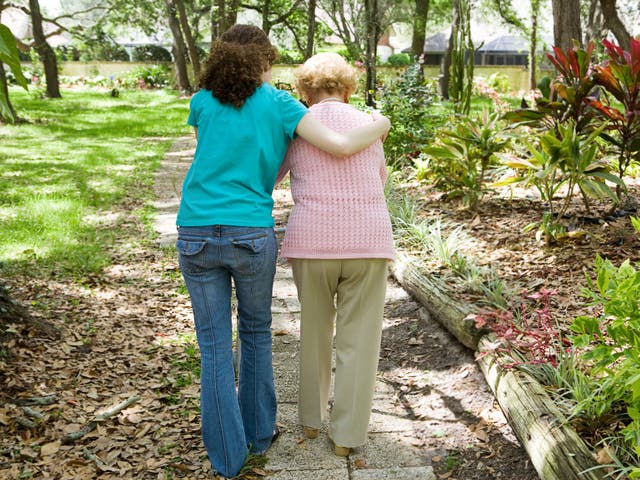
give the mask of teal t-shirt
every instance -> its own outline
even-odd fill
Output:
[[[272,193],[277,173],[300,120],[307,112],[306,107],[287,92],[263,83],[240,109],[228,104],[221,104],[212,94],[210,90],[201,90],[191,97],[188,124],[198,129],[198,139],[193,162],[184,180],[181,201],[177,218],[177,226],[231,225],[235,226],[268,227],[273,226],[272,210],[273,204]]]

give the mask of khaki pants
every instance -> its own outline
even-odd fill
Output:
[[[387,278],[387,259],[291,259],[293,275],[301,305],[301,341],[300,345],[299,420],[302,425],[320,429],[327,407],[331,375],[331,361],[334,320],[336,331],[336,365],[334,389],[334,402],[331,414],[329,435],[336,444],[345,447],[355,447],[365,444],[377,372]]]

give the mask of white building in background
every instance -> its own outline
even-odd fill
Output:
[[[24,11],[14,7],[9,7],[4,9],[0,13],[0,23],[8,27],[14,36],[19,40],[29,39],[33,38],[31,19]],[[70,37],[67,33],[53,35],[47,39],[48,43],[53,47],[69,43]],[[58,27],[50,23],[44,22],[43,27],[45,35],[58,29]]]

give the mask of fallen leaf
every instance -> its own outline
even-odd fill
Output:
[[[597,451],[595,455],[596,461],[601,465],[610,464],[612,461],[612,450],[610,446],[605,446]]]
[[[40,451],[41,456],[46,457],[44,456],[49,456],[54,454],[57,453],[61,446],[61,441],[54,441],[41,446]]]

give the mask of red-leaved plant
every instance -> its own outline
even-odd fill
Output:
[[[617,155],[618,163],[618,175],[622,181],[628,167],[631,163],[640,161],[640,41],[631,37],[630,51],[626,51],[606,39],[602,41],[608,58],[601,64],[594,67],[593,78],[596,84],[602,87],[606,93],[598,99],[592,97],[587,100],[590,105],[595,108],[610,122],[601,136],[613,146]],[[607,94],[613,96],[619,104],[612,102]]]
[[[493,347],[493,351],[504,355],[498,360],[503,368],[512,368],[522,365],[549,364],[555,367],[558,363],[559,347],[563,349],[570,346],[570,342],[561,335],[557,327],[552,321],[549,308],[552,297],[557,294],[557,290],[550,290],[542,288],[538,293],[529,294],[526,289],[521,292],[520,306],[506,310],[494,310],[481,312],[476,315],[475,324],[478,329],[488,330],[494,333],[496,337]]]

